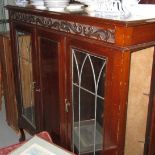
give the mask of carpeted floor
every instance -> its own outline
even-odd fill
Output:
[[[18,143],[19,139],[19,135],[10,127],[8,125],[6,121],[6,118],[4,101],[3,100],[2,109],[0,112],[0,147],[4,147],[12,144]],[[31,137],[28,133],[26,133],[26,137],[28,138]]]

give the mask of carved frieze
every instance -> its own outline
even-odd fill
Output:
[[[102,29],[94,26],[86,25],[84,24],[67,21],[57,19],[46,17],[34,15],[18,12],[11,11],[10,16],[11,20],[15,20],[20,21],[27,23],[33,24],[41,26],[48,27],[48,28],[60,31],[73,34],[84,36],[86,37],[111,43],[114,43],[115,41],[115,30],[113,29]]]

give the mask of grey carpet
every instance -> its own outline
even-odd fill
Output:
[[[19,139],[19,135],[10,127],[8,125],[6,121],[5,106],[4,101],[2,98],[3,103],[2,106],[2,110],[0,112],[0,147],[4,147],[12,144],[18,143]],[[26,134],[26,138],[30,138],[31,137],[27,132]]]

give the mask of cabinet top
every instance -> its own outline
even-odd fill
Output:
[[[27,11],[31,13],[33,12],[34,13],[40,15],[48,15],[48,16],[52,15],[52,16],[54,15],[58,17],[59,16],[61,16],[67,19],[74,20],[85,20],[88,22],[90,19],[92,23],[93,22],[97,22],[101,23],[102,22],[119,24],[127,26],[138,25],[140,24],[155,23],[155,5],[150,5],[142,4],[142,5],[135,7],[131,10],[134,10],[133,14],[136,14],[134,15],[131,14],[129,17],[120,18],[107,16],[102,16],[102,17],[99,15],[83,13],[81,11],[81,13],[62,11],[57,12],[51,11],[50,11],[47,9],[38,9],[34,6],[30,5],[24,6],[11,5],[7,5],[6,8],[11,9],[17,9],[23,11]],[[145,7],[146,9],[146,11],[150,11],[150,14],[147,14],[145,11]],[[147,10],[149,9],[149,5],[151,10]],[[151,12],[152,8],[154,12]],[[135,13],[135,9],[137,10]],[[142,11],[143,8],[143,13]]]
[[[117,19],[109,19],[92,16],[84,13],[79,13],[59,12],[55,12],[46,10],[36,9],[35,7],[31,6],[24,6],[26,7],[21,6],[9,5],[5,7],[9,10],[9,18],[10,22],[12,21],[16,21],[24,23],[28,23],[28,24],[41,26],[56,30],[67,33],[75,34],[98,40],[103,41],[107,43],[111,43],[116,45],[126,47],[130,46],[134,46],[138,44],[144,44],[148,43],[151,44],[155,44],[155,30],[154,32],[155,24],[155,18],[145,19],[137,19],[131,20],[121,19],[123,20]]]

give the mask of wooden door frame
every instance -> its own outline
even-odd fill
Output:
[[[28,122],[23,116],[22,109],[23,103],[20,90],[20,84],[19,84],[21,81],[18,75],[19,75],[18,64],[17,65],[18,59],[18,49],[16,41],[16,31],[22,31],[30,33],[31,35],[32,48],[31,54],[33,54],[32,58],[33,60],[32,68],[36,68],[38,63],[37,62],[35,58],[36,54],[36,50],[35,35],[36,37],[35,27],[30,25],[24,24],[26,23],[12,22],[10,26],[11,27],[10,31],[11,37],[12,38],[14,39],[11,39],[11,43],[12,52],[13,66],[14,74],[15,88],[16,86],[15,90],[17,102],[18,116],[18,128],[20,129],[21,133],[20,141],[24,140],[25,138],[24,134],[23,129],[25,129],[31,134],[35,134],[37,131],[39,125],[39,121],[35,118],[36,122],[37,120],[36,126],[37,127],[35,127]],[[33,71],[33,77],[36,79],[33,81],[38,81],[37,77],[37,73]],[[37,99],[37,93],[35,90],[34,98],[35,101],[39,101]],[[35,117],[37,116],[37,111],[35,108],[35,113],[36,113]],[[35,107],[37,105],[39,105],[35,103]],[[35,60],[35,62],[33,61]]]

